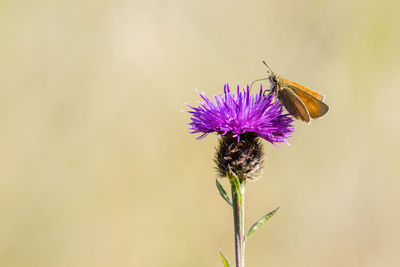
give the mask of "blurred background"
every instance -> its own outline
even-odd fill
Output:
[[[400,260],[400,179],[400,126],[398,112],[400,60],[399,1],[224,1],[45,1],[4,1],[0,2],[0,251],[0,267],[171,266],[222,266],[218,249],[234,262],[232,211],[220,197],[215,186],[214,153],[218,136],[212,135],[199,141],[188,133],[189,114],[179,111],[186,109],[184,102],[194,105],[201,99],[194,89],[204,90],[208,96],[222,92],[224,82],[244,85],[267,74],[261,60],[266,60],[275,72],[324,94],[331,109],[327,116],[308,125],[296,121],[296,131],[288,146],[275,147],[265,142],[267,159],[263,177],[259,182],[248,184],[246,204],[246,228],[267,212],[280,205],[280,210],[247,244],[246,266],[400,266]]]

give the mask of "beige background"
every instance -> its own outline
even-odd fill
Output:
[[[184,102],[195,104],[200,99],[193,89],[205,90],[208,96],[221,92],[225,81],[242,85],[265,76],[266,70],[261,62],[264,58],[276,72],[325,94],[332,111],[324,118],[307,125],[296,121],[296,131],[289,146],[282,145],[280,149],[265,143],[268,158],[262,180],[247,187],[247,227],[263,214],[279,205],[280,212],[250,240],[247,247],[247,266],[350,266],[400,266],[400,201],[399,80],[400,68],[399,1],[236,1],[2,1],[0,6],[0,267],[177,266],[222,266],[218,254],[219,247],[232,262],[234,258],[231,210],[217,193],[212,159],[217,138],[214,134],[198,142],[188,131],[189,115],[178,111],[185,109]]]

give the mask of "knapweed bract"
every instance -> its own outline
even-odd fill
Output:
[[[210,133],[217,133],[220,137],[215,159],[216,168],[220,177],[227,177],[231,186],[231,200],[217,178],[216,184],[220,194],[233,209],[235,240],[235,253],[236,267],[244,267],[245,243],[258,229],[264,223],[276,213],[277,209],[270,212],[253,224],[246,235],[244,225],[244,201],[246,184],[248,180],[255,181],[260,177],[264,159],[264,154],[260,138],[264,139],[273,144],[286,143],[294,130],[292,117],[288,114],[283,114],[283,109],[280,103],[275,100],[274,94],[265,95],[261,85],[259,93],[251,95],[249,85],[241,91],[238,85],[236,93],[230,91],[229,85],[225,84],[224,93],[213,97],[214,102],[203,93],[199,94],[203,100],[197,107],[186,105],[192,110],[186,111],[191,114],[190,131],[194,134],[201,134],[197,139],[201,139]],[[221,256],[224,266],[232,266],[221,252]]]

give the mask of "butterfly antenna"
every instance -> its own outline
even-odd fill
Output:
[[[250,88],[251,89],[254,83],[260,81],[266,80],[269,78],[263,78],[261,79],[257,79],[252,82]]]
[[[273,75],[273,71],[271,69],[264,60],[263,63],[268,69],[268,77],[260,79],[254,80],[251,84],[250,89],[251,89],[254,83],[260,81],[267,80]],[[265,90],[263,91],[271,91],[267,89]]]
[[[263,61],[263,63],[268,69],[271,73],[272,75],[273,73],[273,72],[270,67],[269,67],[265,61]]]

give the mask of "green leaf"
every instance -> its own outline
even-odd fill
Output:
[[[220,251],[220,255],[224,265],[224,267],[230,267],[232,266],[230,262],[226,259],[221,250]]]
[[[220,194],[227,202],[229,204],[232,206],[232,203],[223,187],[219,182],[217,178],[216,181],[216,185],[220,193]]]
[[[279,207],[274,210],[270,212],[261,218],[255,223],[252,225],[247,234],[246,239],[248,239],[255,234],[255,233],[259,228],[260,227],[267,221],[278,211]]]

